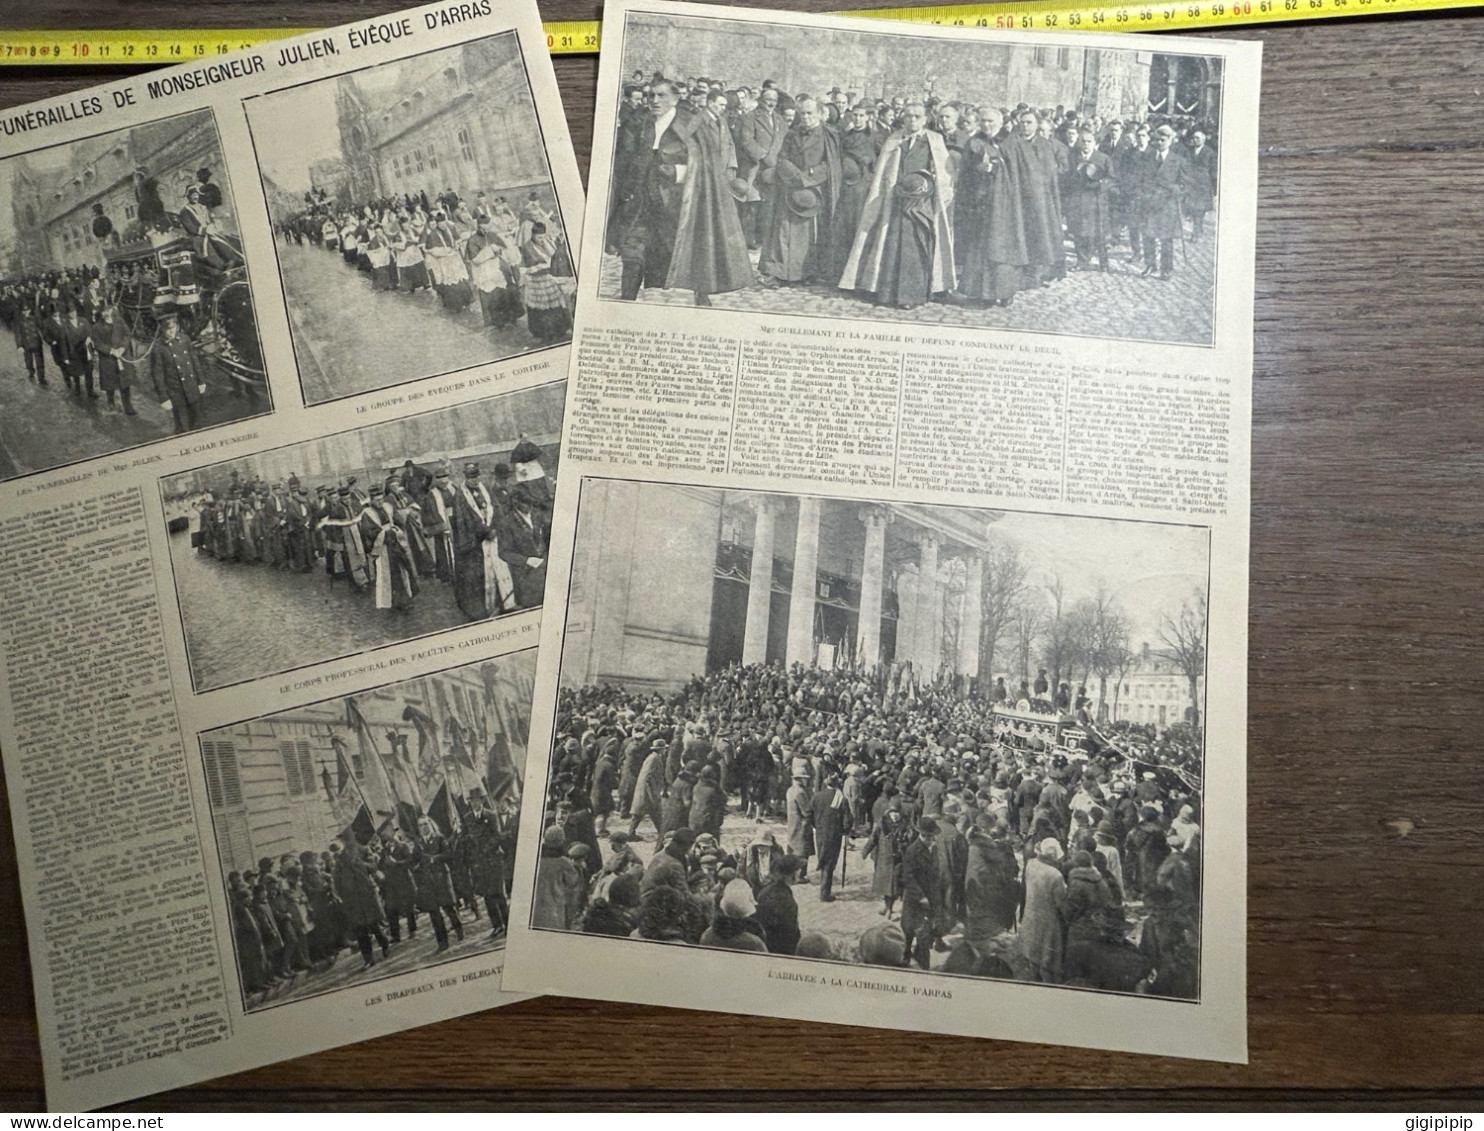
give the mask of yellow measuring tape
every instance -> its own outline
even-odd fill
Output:
[[[1435,11],[1479,6],[1484,0],[1191,0],[1121,3],[1079,3],[1074,0],[1008,0],[1004,3],[947,5],[845,12],[839,14],[914,23],[1004,30],[1156,32]],[[219,30],[0,31],[0,65],[70,65],[159,66],[190,62],[320,30],[313,28],[258,28]],[[593,54],[599,50],[600,24],[596,21],[545,22],[548,48],[554,54]]]

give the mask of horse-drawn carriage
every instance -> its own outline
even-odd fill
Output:
[[[235,387],[233,391],[251,396],[266,391],[265,371],[251,291],[239,243],[221,236],[193,237],[179,231],[146,233],[143,239],[104,250],[109,274],[120,288],[116,305],[117,317],[126,324],[135,343],[128,360],[144,365],[165,315],[175,315],[183,332]]]

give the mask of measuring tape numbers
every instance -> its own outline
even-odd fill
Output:
[[[1158,32],[1437,11],[1478,6],[1481,0],[1182,0],[1178,2],[1088,3],[1064,0],[1010,0],[1006,3],[949,5],[842,12],[837,14],[902,22],[997,30]],[[165,66],[213,57],[320,30],[309,28],[213,30],[114,30],[92,31],[42,30],[0,31],[0,66],[67,66],[82,65]],[[596,21],[545,22],[548,50],[557,55],[596,54],[600,46],[600,24]]]

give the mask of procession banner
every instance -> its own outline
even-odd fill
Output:
[[[523,811],[507,984],[538,992],[1235,1061],[1245,1060],[1245,714],[1249,437],[1259,46],[1206,40],[994,33],[636,0],[607,6],[558,508],[532,728]]]
[[[28,929],[48,1099],[58,1109],[87,1109],[509,1002],[501,977],[550,513],[560,450],[582,190],[535,4],[441,3],[218,56],[0,113],[0,397],[0,511],[5,579],[0,731]]]

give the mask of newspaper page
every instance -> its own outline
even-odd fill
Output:
[[[564,458],[540,655],[526,790],[546,803],[524,807],[507,984],[528,991],[1235,1061],[1245,1061],[1244,794],[1249,431],[1259,46],[1211,40],[938,28],[634,0],[607,5]]]
[[[49,1103],[64,1110],[92,1107],[505,1003],[501,980],[552,496],[559,466],[574,283],[567,243],[580,232],[582,191],[537,10],[531,0],[461,0],[387,15],[0,113],[0,319],[0,478],[3,757],[16,831]]]

